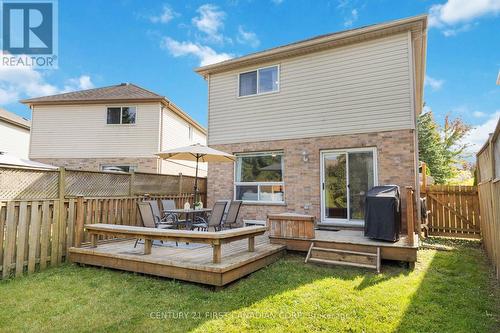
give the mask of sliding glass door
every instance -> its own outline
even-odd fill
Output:
[[[364,217],[364,201],[366,192],[377,184],[376,169],[376,148],[357,149],[326,151],[322,152],[321,166],[322,208],[322,222],[327,223],[338,223],[348,225],[363,225]]]

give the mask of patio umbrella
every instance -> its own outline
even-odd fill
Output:
[[[220,151],[216,150],[206,146],[199,144],[195,144],[193,145],[166,150],[155,154],[156,155],[163,159],[169,159],[191,161],[196,161],[195,184],[194,186],[195,202],[197,202],[198,186],[198,166],[199,162],[233,162],[236,160],[236,156]]]
[[[6,152],[0,152],[0,166],[7,166],[28,167],[32,168],[51,169],[58,169],[58,167],[26,159],[20,158],[12,154],[10,154]]]

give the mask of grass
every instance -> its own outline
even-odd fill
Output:
[[[321,267],[303,263],[303,256],[292,255],[218,292],[199,285],[103,269],[65,265],[26,277],[0,282],[0,331],[67,331],[95,331],[222,332],[261,331],[284,332],[324,331],[365,332],[499,332],[499,289],[492,277],[489,265],[477,243],[459,242],[451,243],[452,251],[420,250],[416,269],[411,272],[398,264],[384,265],[383,273],[379,275],[367,270],[338,267]]]

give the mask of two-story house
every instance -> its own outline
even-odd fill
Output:
[[[365,192],[375,185],[396,184],[403,190],[406,185],[417,189],[418,147],[416,131],[416,115],[422,111],[425,65],[427,16],[419,16],[316,37],[196,69],[207,81],[209,98],[208,121],[208,143],[211,147],[237,155],[236,165],[211,163],[208,170],[208,205],[219,199],[232,199],[243,200],[242,214],[244,218],[265,220],[267,213],[295,212],[313,214],[320,223],[334,226],[359,227],[363,225]]]
[[[194,163],[185,161],[167,161],[157,158],[154,154],[163,150],[196,143],[206,144],[206,131],[202,126],[165,97],[135,85],[127,83],[117,85],[23,100],[32,110],[32,125],[29,155],[30,159],[53,165],[86,170],[135,171],[157,173],[194,175],[195,167]],[[206,166],[202,166],[201,176],[206,175]]]
[[[31,124],[29,120],[3,109],[0,109],[0,152],[5,152],[24,159],[28,159],[29,144],[30,138],[30,128]]]

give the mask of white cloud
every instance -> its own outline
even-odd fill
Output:
[[[41,73],[30,67],[21,66],[13,67],[0,66],[0,104],[8,104],[16,102],[20,99],[25,98],[57,94],[58,93],[74,90],[87,89],[93,85],[89,76],[83,75],[78,78],[69,79],[67,83],[64,87],[60,88],[47,82],[45,78]]]
[[[180,42],[173,39],[169,37],[164,37],[161,43],[161,47],[169,51],[169,53],[175,57],[190,55],[197,57],[200,61],[200,66],[212,64],[226,60],[230,59],[235,56],[231,54],[225,53],[218,53],[210,47],[191,42]]]
[[[478,118],[482,118],[482,117],[486,116],[486,113],[479,111],[474,111],[473,114],[474,117]]]
[[[162,9],[162,12],[158,15],[153,15],[149,17],[149,20],[153,23],[161,23],[165,24],[169,22],[174,18],[180,15],[172,9],[169,5],[164,5]]]
[[[467,143],[471,146],[467,149],[471,153],[476,153],[485,143],[488,139],[490,133],[493,133],[498,122],[500,117],[500,110],[497,110],[493,115],[492,113],[484,123],[474,127],[469,134],[464,140],[464,143]]]
[[[260,45],[260,41],[256,34],[253,32],[244,30],[243,26],[240,25],[238,28],[238,33],[237,40],[240,44],[249,45],[254,48],[259,46]]]
[[[66,84],[62,92],[66,92],[80,90],[85,90],[94,88],[94,84],[91,80],[90,76],[86,75],[81,75],[80,77],[76,78],[69,79],[67,85]]]
[[[350,0],[339,0],[338,3],[337,8],[340,9],[347,7],[349,4],[350,6]]]
[[[435,91],[441,89],[442,85],[444,84],[444,80],[434,78],[427,75],[426,74],[424,83],[426,87],[427,86],[431,87],[431,89]]]
[[[477,25],[478,24],[472,24],[468,23],[456,28],[446,28],[442,30],[443,35],[446,37],[451,37],[455,36],[460,33],[470,31],[473,27]]]
[[[192,22],[196,27],[196,28],[202,32],[206,35],[206,41],[211,42],[222,44],[226,39],[220,30],[224,29],[224,21],[226,17],[226,13],[220,10],[217,6],[210,4],[204,4],[197,9],[199,16],[193,17]]]
[[[470,30],[473,26],[469,24],[462,25],[458,29],[453,27],[457,25],[465,23],[486,15],[495,15],[500,13],[500,0],[448,0],[443,4],[438,4],[432,5],[429,11],[429,26],[443,29],[443,34],[448,37],[450,36],[454,36],[458,33]]]
[[[346,17],[344,21],[344,27],[348,27],[346,28],[352,27],[353,23],[355,23],[358,19],[358,10],[356,9],[352,9],[349,16]]]

